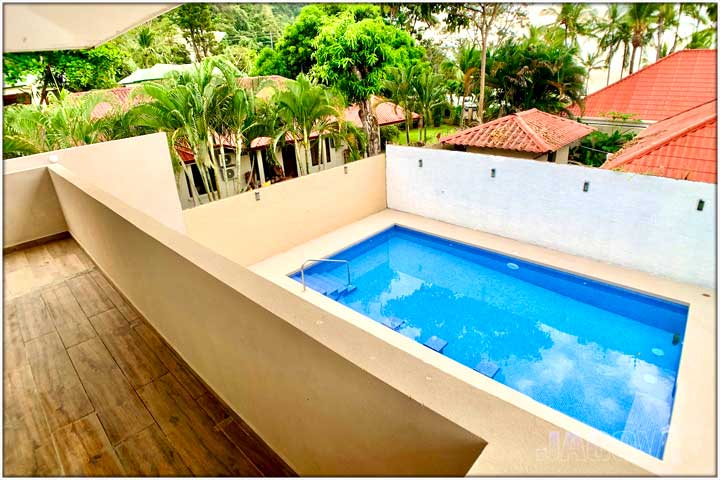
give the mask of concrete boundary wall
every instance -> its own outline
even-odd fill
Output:
[[[173,346],[210,387],[301,475],[465,475],[487,442],[398,391],[317,340],[319,334],[343,343],[357,337],[354,327],[147,216],[62,166],[51,166],[50,171],[70,232],[97,264],[162,336]]]
[[[30,168],[7,173],[3,177],[3,194],[4,198],[3,219],[3,249],[52,236],[67,231],[67,226],[49,174],[45,166],[30,166]]]
[[[148,135],[87,145],[11,159],[4,160],[6,185],[8,181],[8,174],[34,169],[43,169],[52,164],[62,165],[89,180],[135,208],[155,218],[166,225],[180,232],[186,232],[165,132]],[[21,205],[19,201],[12,205]]]
[[[638,270],[680,281],[705,286],[715,286],[715,237],[716,185],[567,165],[561,165],[480,154],[408,147],[387,146],[387,199],[389,208],[411,213]],[[702,211],[697,210],[700,199],[703,203]]]
[[[247,266],[386,208],[385,167],[385,155],[379,155],[262,188],[189,209],[183,212],[189,236],[235,262]]]

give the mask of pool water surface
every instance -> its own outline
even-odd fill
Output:
[[[351,287],[347,283],[347,264],[320,262],[305,270],[306,286],[324,294],[346,306],[486,376],[658,458],[662,457],[670,421],[688,307],[497,253],[398,226],[394,226],[329,258],[348,261],[351,274]],[[290,276],[301,282],[299,271]]]

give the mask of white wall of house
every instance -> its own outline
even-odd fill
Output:
[[[468,147],[467,151],[471,153],[509,157],[528,160],[532,160],[548,162],[548,154],[540,154],[529,152],[495,149],[488,148]],[[570,144],[561,148],[555,152],[555,163],[564,164],[568,163]],[[447,147],[444,149],[453,150]]]
[[[639,270],[685,282],[707,286],[715,285],[715,235],[716,185],[569,165],[522,161],[512,158],[453,151],[394,146],[387,148],[387,195],[389,208],[404,211]],[[700,199],[704,202],[703,211],[697,211]],[[419,158],[423,160],[422,168],[418,166]],[[588,192],[582,191],[588,181]]]

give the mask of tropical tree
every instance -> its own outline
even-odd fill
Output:
[[[388,69],[387,76],[383,83],[384,88],[390,100],[395,104],[394,109],[396,114],[399,107],[403,110],[405,125],[405,129],[407,144],[410,145],[410,131],[412,127],[412,117],[415,100],[413,85],[413,81],[416,71],[415,65],[404,65],[397,67],[392,67]]]
[[[432,121],[434,111],[447,103],[446,92],[443,77],[435,72],[430,68],[423,68],[415,72],[411,79],[411,84],[414,95],[414,104],[419,111],[422,117],[423,142],[427,143],[427,130],[428,126]]]
[[[214,145],[218,128],[217,117],[213,117],[214,112],[219,111],[223,99],[215,91],[222,91],[224,76],[216,74],[218,63],[216,59],[207,58],[190,69],[182,72],[172,72],[165,82],[145,82],[133,92],[131,98],[141,94],[147,96],[150,100],[133,107],[133,113],[138,124],[168,133],[173,147],[186,146],[192,150],[204,186],[210,201],[220,198],[222,193],[211,188],[210,176],[215,175],[215,185],[220,185],[219,173],[220,169],[214,154]],[[190,178],[191,174],[182,161],[185,174]]]
[[[652,36],[652,27],[657,9],[657,4],[643,3],[633,3],[628,5],[624,20],[630,29],[631,35],[632,53],[631,53],[629,73],[632,74],[635,70],[635,66],[636,54],[638,50],[642,50]],[[640,59],[638,59],[638,64],[640,63]]]
[[[295,81],[288,82],[284,89],[278,91],[273,99],[283,126],[275,136],[273,144],[273,149],[288,135],[292,138],[295,150],[298,167],[298,172],[302,175],[309,174],[311,145],[311,137],[318,134],[327,128],[328,117],[340,118],[342,114],[337,107],[338,103],[329,90],[311,81],[307,75],[301,73]],[[304,161],[300,161],[302,152]]]
[[[198,3],[186,3],[170,12],[171,18],[180,29],[184,38],[191,46],[195,55],[195,61],[199,61],[213,54],[217,48],[217,43],[213,32],[216,27],[216,21],[210,4]]]
[[[605,63],[601,57],[602,51],[600,50],[597,50],[588,52],[580,58],[580,63],[585,69],[587,73],[585,80],[585,85],[584,89],[586,95],[588,90],[590,75],[593,70],[600,69]]]
[[[155,35],[149,26],[143,26],[138,31],[136,36],[139,52],[139,65],[143,68],[147,68],[157,63],[158,57],[155,47]]]
[[[542,44],[534,44],[527,41],[519,41],[510,40],[491,50],[489,55],[488,70],[488,84],[490,88],[490,110],[500,116],[513,112],[536,108],[549,113],[569,112],[568,107],[575,103],[582,104],[586,71],[576,60],[577,50],[573,47],[569,48],[562,45],[555,46]]]
[[[446,21],[446,30],[455,31],[473,26],[480,35],[480,58],[478,96],[477,102],[480,119],[482,121],[485,109],[485,93],[487,69],[487,57],[490,37],[493,33],[497,38],[502,39],[512,28],[523,24],[525,19],[524,9],[520,6],[507,3],[459,3],[447,5],[448,13]]]
[[[412,38],[407,32],[386,24],[381,18],[366,18],[358,22],[351,11],[345,11],[322,28],[315,42],[317,48],[315,55],[317,62],[312,71],[315,77],[337,88],[349,102],[358,104],[360,117],[368,142],[368,155],[376,155],[380,153],[380,144],[378,123],[370,102],[372,96],[381,93],[383,80],[388,68],[405,63],[415,63],[424,52],[416,47]]]
[[[594,21],[594,15],[592,9],[587,4],[581,3],[564,3],[559,7],[554,7],[542,10],[542,14],[556,15],[556,23],[562,27],[564,31],[564,42],[566,46],[578,46],[578,37],[591,35]]]
[[[625,7],[618,4],[609,4],[605,16],[597,22],[595,32],[598,37],[598,47],[605,52],[605,67],[607,71],[606,85],[609,85],[610,81],[612,61],[619,50],[622,48],[623,57],[621,67],[621,77],[628,63],[631,34],[628,24],[623,21],[625,14]]]
[[[115,138],[107,120],[95,118],[94,113],[101,103],[113,104],[114,100],[106,94],[99,92],[92,92],[81,95],[72,95],[65,91],[61,91],[56,98],[52,96],[48,105],[13,105],[4,109],[3,136],[3,157],[8,158],[96,143]]]
[[[656,56],[656,62],[658,60],[667,54],[667,48],[664,41],[664,34],[669,29],[678,29],[679,25],[679,17],[676,15],[675,4],[658,4],[656,9],[654,21],[656,25],[655,31],[656,37],[656,45],[657,49]]]

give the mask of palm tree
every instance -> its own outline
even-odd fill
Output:
[[[586,4],[580,3],[576,4],[572,3],[563,3],[560,8],[554,7],[542,10],[542,14],[554,14],[556,17],[556,23],[562,26],[564,30],[564,42],[566,46],[577,46],[577,42],[578,36],[591,34],[593,19],[593,10]]]
[[[658,4],[655,15],[656,33],[656,43],[657,47],[656,62],[666,54],[666,51],[664,41],[664,33],[669,28],[673,28],[677,29],[679,26],[679,19],[676,15],[674,4]]]
[[[142,68],[147,68],[157,63],[158,57],[155,42],[155,35],[149,26],[146,25],[140,28],[137,33],[136,39],[139,49],[138,53],[139,59],[139,63]]]
[[[389,69],[383,85],[388,94],[389,98],[395,105],[394,109],[396,114],[398,107],[403,109],[404,118],[405,120],[406,144],[410,145],[410,131],[412,127],[412,113],[414,99],[412,82],[416,68],[412,65],[406,65],[399,67],[393,67]]]
[[[585,68],[587,73],[585,81],[585,94],[587,95],[589,83],[590,75],[593,70],[600,69],[605,62],[603,60],[600,56],[602,52],[601,50],[597,50],[593,52],[588,52],[585,56],[580,58],[581,65]]]
[[[632,74],[635,70],[635,60],[638,49],[642,50],[648,41],[648,36],[652,34],[651,26],[654,22],[654,18],[657,8],[657,4],[641,3],[631,3],[628,7],[625,17],[625,22],[629,27],[632,33],[631,42],[632,46],[632,50],[629,73]]]
[[[434,73],[430,67],[416,73],[411,80],[411,85],[415,95],[415,103],[422,117],[423,142],[427,143],[427,128],[429,123],[432,122],[433,114],[437,108],[443,105],[447,102],[443,78],[441,75]]]
[[[221,192],[211,189],[210,174],[211,167],[215,176],[215,184],[219,186],[219,167],[214,155],[214,142],[218,125],[213,113],[218,111],[222,100],[215,91],[222,91],[223,76],[215,74],[217,60],[208,57],[189,70],[179,73],[173,71],[166,82],[145,82],[131,94],[132,99],[139,94],[146,95],[151,100],[134,107],[134,114],[138,124],[169,133],[172,144],[176,146],[187,145],[193,152],[202,181],[210,201],[221,197]],[[190,178],[191,174],[183,163],[185,174]]]
[[[298,165],[298,172],[302,175],[309,173],[310,161],[311,137],[328,117],[338,118],[343,114],[335,107],[337,103],[328,89],[313,82],[304,74],[300,74],[295,81],[288,82],[285,89],[278,91],[273,99],[284,127],[275,137],[273,144],[273,150],[280,140],[288,133],[293,139]],[[300,147],[302,147],[304,156],[304,164],[300,162]]]
[[[4,134],[3,154],[6,158],[44,152],[101,142],[112,138],[108,122],[95,117],[94,112],[100,104],[106,103],[113,104],[115,99],[102,92],[92,92],[81,95],[71,95],[66,91],[61,91],[56,98],[50,100],[48,105],[19,105],[6,108],[3,128]]]
[[[609,85],[610,81],[612,61],[619,49],[623,46],[623,59],[621,69],[621,75],[627,64],[627,59],[631,35],[628,25],[623,20],[625,13],[624,6],[617,4],[609,4],[607,10],[605,17],[599,21],[596,27],[596,34],[599,38],[597,47],[606,52],[605,62],[605,66],[607,73],[606,85]]]

